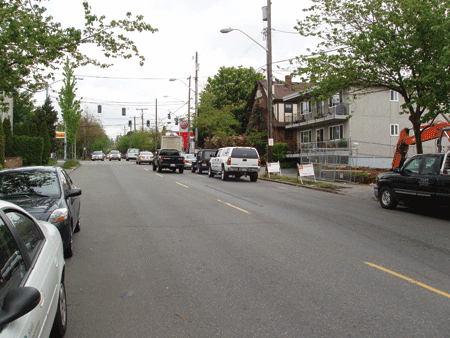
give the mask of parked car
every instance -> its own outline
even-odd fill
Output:
[[[194,154],[182,154],[182,155],[184,158],[184,168],[186,169],[190,169],[192,167],[192,163],[195,161],[196,157]]]
[[[152,164],[153,162],[154,156],[152,152],[146,151],[140,151],[136,159],[136,164],[140,164],[145,163]]]
[[[59,167],[45,167],[25,167],[0,170],[0,199],[12,202],[20,206],[32,215],[37,219],[47,221],[55,225],[58,229],[61,235],[63,241],[65,258],[73,256],[73,233],[80,231],[80,201],[81,189],[76,188],[65,170]]]
[[[91,159],[92,161],[99,160],[104,161],[105,155],[102,151],[94,151],[91,155]]]
[[[400,202],[410,206],[431,205],[447,205],[450,201],[450,152],[445,153],[431,154],[419,154],[414,156],[407,160],[401,168],[394,168],[392,172],[382,173],[377,176],[377,182],[374,188],[374,195],[380,202],[381,207],[388,209],[394,209]]]
[[[109,154],[109,161],[114,160],[122,161],[121,160],[121,153],[117,150],[111,150]]]
[[[64,282],[65,278],[65,264],[61,237],[55,226],[47,222],[37,220],[24,210],[16,205],[5,201],[0,201],[0,264],[1,268],[0,291],[0,304],[2,304],[0,314],[0,337],[47,337],[51,335],[62,338],[65,334],[67,325],[67,316],[66,295]]]
[[[211,156],[210,163],[208,170],[209,177],[214,177],[215,174],[220,174],[223,181],[227,180],[230,175],[240,179],[241,176],[249,176],[251,181],[252,182],[256,182],[258,178],[258,174],[260,170],[261,161],[258,153],[256,149],[251,147],[225,147],[218,150],[216,155]]]
[[[211,156],[215,155],[217,151],[216,149],[201,149],[197,154],[196,158],[192,163],[191,170],[194,174],[197,171],[198,174],[202,174],[203,170],[208,170]]]
[[[126,161],[132,160],[136,160],[137,156],[139,153],[139,149],[135,148],[130,148],[127,150],[126,157]]]

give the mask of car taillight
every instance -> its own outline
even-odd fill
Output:
[[[258,159],[258,165],[261,166],[261,159]]]
[[[183,161],[186,163],[188,163],[188,160],[184,159]]]
[[[227,161],[227,165],[231,165],[231,157],[229,157]]]

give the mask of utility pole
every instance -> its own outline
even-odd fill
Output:
[[[188,136],[187,134],[188,146],[187,150],[188,149],[187,153],[190,154],[190,132],[191,128],[190,121],[190,114],[191,116],[190,109],[190,101],[191,95],[190,97],[191,91],[191,76],[188,78],[189,82],[188,100],[188,126],[187,130]]]
[[[268,162],[272,162],[272,156],[273,138],[272,131],[273,133],[272,126],[273,103],[272,90],[272,52],[271,29],[271,0],[267,0],[267,74],[268,96],[267,104],[268,116]]]
[[[141,110],[141,124],[142,128],[141,126],[142,131],[144,131],[144,125],[143,112],[144,110],[148,110],[148,108],[136,108],[136,110]]]
[[[195,113],[196,123],[198,123],[198,73],[199,69],[198,58],[198,52],[196,52],[195,61]],[[194,141],[194,154],[196,149],[198,148],[198,129],[196,126],[195,130]]]
[[[158,131],[157,118],[157,99],[155,99],[155,154],[157,150]]]

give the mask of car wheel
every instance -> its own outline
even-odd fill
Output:
[[[75,227],[74,232],[75,233],[79,232],[81,230],[80,226],[80,222],[81,222],[79,219]]]
[[[388,209],[394,209],[397,205],[398,203],[395,198],[394,193],[390,187],[385,186],[381,188],[380,193],[380,204],[383,208]]]
[[[225,170],[224,167],[222,167],[221,176],[222,181],[226,181],[228,178],[228,174]]]
[[[214,173],[211,168],[211,166],[209,166],[208,169],[208,176],[210,177],[214,177]]]
[[[179,172],[181,175],[184,171],[184,168],[182,167],[179,168]]]
[[[158,165],[157,170],[158,173],[161,173],[162,171],[162,167]]]
[[[111,159],[108,160],[111,161]]]
[[[65,258],[69,258],[73,256],[73,233],[74,232],[70,231],[69,245],[68,246],[64,251],[64,256]]]
[[[67,303],[65,287],[64,280],[64,274],[60,283],[60,287],[58,303],[57,311],[55,317],[54,323],[52,328],[51,337],[62,337],[65,335],[67,327]]]
[[[191,167],[191,172],[194,173],[195,173],[196,170],[194,166]]]
[[[201,166],[198,170],[198,174],[201,175],[202,173],[202,171]]]
[[[256,172],[255,174],[251,174],[250,177],[250,181],[252,182],[256,182],[258,178],[258,174]]]
[[[156,171],[156,167],[154,163],[152,166],[152,170],[155,171]]]

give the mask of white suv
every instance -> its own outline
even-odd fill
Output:
[[[220,148],[214,156],[211,156],[209,168],[208,169],[209,177],[212,177],[216,174],[221,174],[222,180],[227,180],[230,175],[238,178],[242,176],[249,176],[252,183],[257,181],[261,163],[258,152],[255,148],[247,147],[227,147],[225,148]]]
[[[130,161],[128,160],[132,159],[136,160],[139,153],[139,149],[135,148],[130,148],[127,150],[126,157],[126,161]]]

